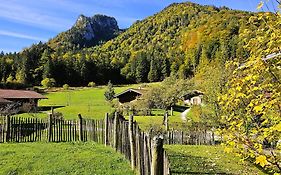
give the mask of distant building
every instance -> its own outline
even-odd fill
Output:
[[[184,103],[188,105],[201,105],[203,102],[203,95],[204,93],[197,90],[193,90],[195,91],[192,91],[189,93],[183,96]]]
[[[132,88],[128,89],[120,93],[115,95],[115,99],[116,97],[121,104],[122,104],[130,102],[134,100],[143,95],[145,90],[141,89],[135,89]]]
[[[34,91],[24,90],[18,90],[4,89],[0,89],[0,104],[2,107],[7,105],[11,103],[18,103],[20,107],[19,106],[19,111],[23,112],[36,111],[38,106],[38,101],[41,99],[47,99],[46,97]]]

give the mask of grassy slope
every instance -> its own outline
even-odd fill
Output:
[[[244,174],[249,174],[253,175],[258,174],[265,174],[253,165],[245,161],[244,163],[240,161],[238,157],[236,157],[231,154],[224,153],[222,146],[206,146],[184,145],[165,145],[165,149],[167,150],[171,164],[171,169],[173,174],[233,174],[237,175]]]
[[[89,174],[110,175],[115,174],[125,175],[135,174],[130,169],[129,163],[121,154],[117,153],[111,148],[90,142],[88,143],[34,143],[0,144],[0,174],[71,174]]]
[[[103,118],[105,113],[110,111],[111,110],[110,106],[104,99],[104,95],[105,88],[93,88],[89,89],[71,90],[67,91],[51,92],[46,95],[49,99],[47,100],[42,100],[39,104],[45,106],[54,105],[59,105],[66,106],[55,110],[58,112],[62,112],[65,118],[77,118],[77,114],[80,113],[85,117],[90,118]]]
[[[111,111],[110,103],[105,102],[104,93],[107,87],[103,86],[92,88],[77,88],[74,90],[63,90],[56,92],[49,92],[44,95],[49,99],[39,101],[39,106],[66,106],[64,107],[55,109],[55,111],[63,113],[64,117],[67,119],[76,119],[78,113],[87,118],[94,118],[99,119],[104,118],[105,113]],[[135,84],[137,85],[132,85],[117,87],[114,88],[116,93],[118,93],[129,88],[135,88],[141,85]],[[46,113],[33,113],[31,114],[21,114],[20,116],[24,117],[31,116],[39,117],[43,118],[46,117]]]

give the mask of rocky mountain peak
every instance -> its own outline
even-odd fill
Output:
[[[104,15],[98,14],[91,17],[87,17],[87,16],[80,14],[72,28],[67,31],[62,33],[52,41],[50,42],[55,43],[63,41],[65,42],[63,43],[69,43],[72,45],[78,45],[84,47],[89,47],[94,46],[100,43],[105,42],[115,37],[123,31],[119,29],[117,22],[115,18]]]
[[[91,17],[89,17],[82,15],[79,16],[74,26],[75,27],[82,28],[86,27],[90,25],[93,27],[96,27],[102,29],[108,28],[112,30],[119,30],[119,28],[117,22],[115,18],[104,15],[98,14]]]

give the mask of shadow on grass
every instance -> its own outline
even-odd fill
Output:
[[[169,154],[169,158],[171,163],[171,173],[180,175],[183,174],[210,174],[215,175],[213,174],[226,175],[233,175],[232,173],[226,172],[223,170],[218,166],[211,161],[209,160],[205,160],[207,159],[202,157],[196,156],[192,156],[178,153],[174,153],[170,155]]]
[[[52,109],[52,108],[55,109],[66,107],[61,105],[60,106],[58,105],[56,106],[42,106],[38,107],[38,110],[41,111],[48,111]]]
[[[173,108],[173,110],[179,112],[183,112],[189,108],[190,107],[178,105],[174,105]]]

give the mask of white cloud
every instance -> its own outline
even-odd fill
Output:
[[[46,40],[48,39],[44,38],[33,36],[28,35],[14,32],[0,30],[0,35],[12,37],[25,39],[37,41],[48,41]]]
[[[2,18],[10,20],[14,22],[17,22],[31,25],[41,27],[46,27],[50,29],[64,29],[72,23],[72,21],[66,19],[60,18],[53,14],[53,15],[43,11],[42,9],[38,9],[34,7],[32,9],[32,6],[28,6],[28,4],[21,4],[20,2],[14,1],[5,1],[0,4],[0,18]]]

